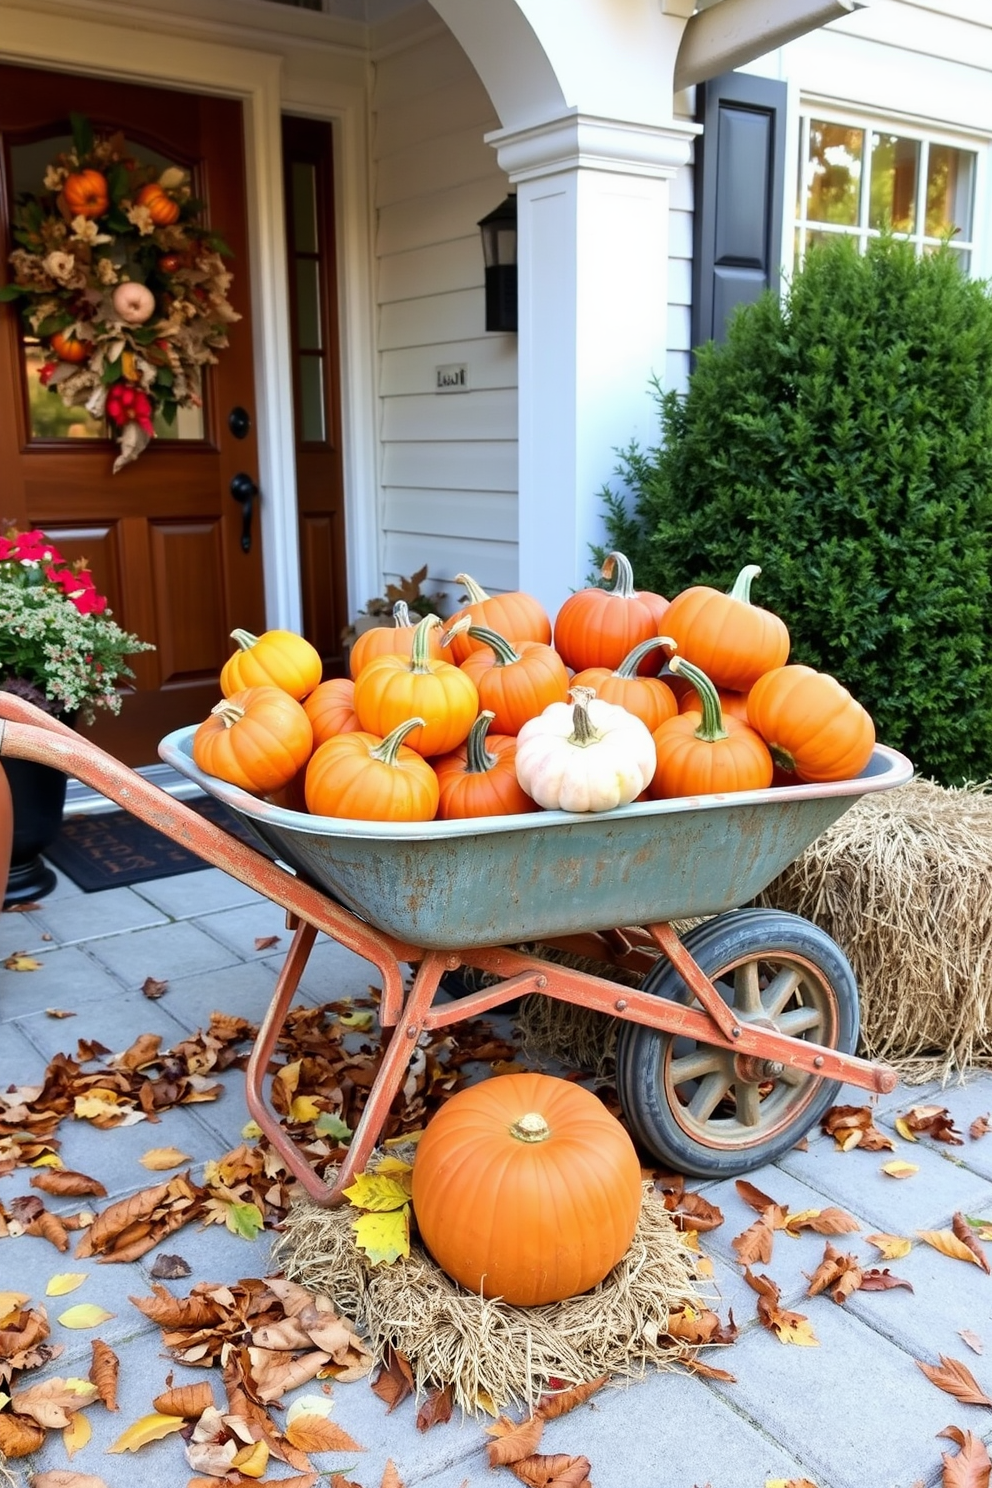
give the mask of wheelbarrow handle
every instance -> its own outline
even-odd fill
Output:
[[[316,927],[375,966],[383,977],[383,1019],[395,1021],[405,996],[400,962],[421,960],[423,949],[398,941],[369,925],[301,879],[274,864],[267,856],[220,828],[65,725],[15,695],[0,691],[0,757],[21,758],[48,766],[80,780],[183,847],[273,901],[300,920]]]

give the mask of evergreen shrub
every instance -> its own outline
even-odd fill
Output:
[[[880,740],[906,752],[921,773],[948,784],[992,778],[992,302],[986,285],[965,279],[949,247],[916,259],[912,246],[887,237],[871,242],[864,257],[846,238],[813,248],[781,301],[771,293],[735,314],[725,344],[700,348],[686,395],[657,389],[662,431],[658,448],[623,450],[617,471],[626,490],[604,490],[610,544],[631,558],[637,585],[671,596],[693,583],[728,589],[744,563],[762,566],[751,599],[781,615],[793,636],[791,658],[837,676],[872,713]]]

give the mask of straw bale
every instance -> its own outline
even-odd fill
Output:
[[[570,1384],[588,1382],[606,1373],[636,1378],[652,1367],[669,1367],[695,1351],[664,1337],[669,1311],[705,1305],[693,1273],[693,1260],[659,1197],[645,1183],[639,1224],[627,1254],[602,1282],[588,1294],[551,1304],[526,1309],[475,1295],[448,1278],[414,1238],[409,1258],[373,1268],[354,1243],[351,1208],[326,1209],[306,1199],[293,1204],[272,1255],[287,1277],[328,1298],[364,1332],[375,1360],[381,1363],[390,1344],[410,1360],[419,1393],[433,1385],[451,1384],[457,1405],[472,1414],[487,1397],[499,1409],[512,1403],[533,1404],[555,1379]]]

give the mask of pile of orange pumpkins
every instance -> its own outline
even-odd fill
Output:
[[[875,744],[871,716],[838,681],[807,666],[788,663],[790,637],[782,618],[750,601],[757,565],[744,567],[730,593],[694,585],[670,600],[636,588],[624,555],[612,553],[602,568],[609,587],[589,587],[568,597],[553,624],[537,600],[522,592],[489,596],[464,574],[468,604],[447,622],[432,615],[414,625],[402,605],[394,611],[394,624],[360,634],[350,654],[351,677],[321,681],[321,658],[305,639],[287,631],[233,632],[239,647],[221,671],[222,700],[194,733],[193,759],[202,771],[293,809],[339,818],[396,822],[460,819],[554,809],[589,812],[613,809],[638,799],[665,799],[852,778],[865,769]]]

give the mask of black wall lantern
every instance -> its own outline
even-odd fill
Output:
[[[517,332],[517,221],[516,196],[512,194],[478,223],[481,232],[485,266],[485,291],[486,331]]]

